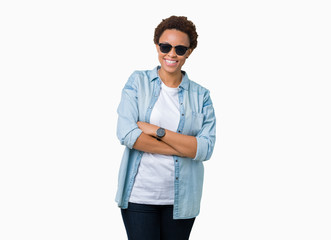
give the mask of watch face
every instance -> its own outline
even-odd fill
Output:
[[[165,129],[163,128],[159,128],[156,133],[159,138],[162,138],[165,134]]]

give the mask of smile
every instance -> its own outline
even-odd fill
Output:
[[[178,61],[164,60],[168,63],[173,64],[177,62]]]
[[[178,62],[179,61],[173,60],[163,59],[165,60],[165,64],[168,66],[176,66]]]

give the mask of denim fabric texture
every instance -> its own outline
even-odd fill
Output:
[[[194,159],[174,156],[175,171],[174,184],[175,190],[173,214],[173,219],[184,219],[196,217],[199,213],[202,194],[204,171],[203,162],[210,159],[214,148],[216,137],[216,120],[213,106],[209,91],[205,88],[189,79],[186,73],[182,70],[183,76],[182,81],[179,87],[180,121],[178,127],[177,132],[186,135],[195,136],[197,140],[197,151]],[[140,71],[135,71],[129,78],[122,91],[121,100],[117,110],[118,115],[117,130],[117,136],[121,144],[125,146],[120,167],[118,179],[118,188],[115,200],[120,208],[125,209],[128,207],[128,202],[143,152],[133,149],[133,145],[142,132],[137,125],[137,121],[149,122],[152,110],[158,98],[161,88],[161,80],[158,75],[159,66],[152,70]]]
[[[188,240],[195,220],[195,218],[187,219],[173,219],[173,205],[155,205],[137,204],[129,202],[128,209],[121,209],[122,218],[126,229],[127,235],[129,240]]]

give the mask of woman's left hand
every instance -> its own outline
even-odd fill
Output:
[[[143,133],[147,134],[151,136],[156,137],[156,132],[159,127],[155,125],[149,123],[138,121],[137,124],[139,128],[140,129],[144,132]]]

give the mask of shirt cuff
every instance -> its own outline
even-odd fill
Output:
[[[206,141],[205,140],[198,137],[196,137],[197,141],[197,150],[195,158],[193,160],[201,161],[205,160],[207,153],[208,145]]]
[[[137,128],[133,130],[128,134],[126,141],[127,142],[126,146],[127,146],[131,149],[132,149],[138,137],[141,135],[142,131],[141,129]]]

